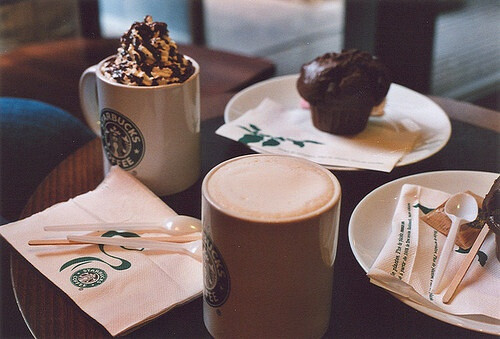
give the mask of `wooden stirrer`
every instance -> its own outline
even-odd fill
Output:
[[[485,239],[489,231],[489,228],[487,224],[484,224],[483,228],[477,237],[472,247],[453,278],[443,298],[443,303],[448,304],[451,300],[454,295],[457,288],[461,282],[466,273],[475,257],[478,251]]]
[[[134,239],[149,240],[153,240],[163,242],[182,243],[189,242],[201,239],[201,235],[183,235],[179,236],[157,237],[143,237],[131,238]],[[89,242],[81,241],[73,241],[66,239],[36,239],[28,241],[28,245],[33,246],[56,245],[74,245],[89,244]],[[95,236],[95,239],[110,239],[106,238]]]

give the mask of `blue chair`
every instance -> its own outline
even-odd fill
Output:
[[[18,98],[0,97],[0,224],[16,220],[29,197],[41,182],[56,165],[77,149],[95,137],[94,133],[81,122],[67,112],[54,106],[38,101]]]

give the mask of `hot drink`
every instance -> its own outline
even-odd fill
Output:
[[[109,170],[110,166],[118,166],[134,175],[159,196],[173,194],[185,190],[199,179],[201,166],[199,65],[190,57],[180,54],[175,43],[169,36],[166,23],[154,22],[151,16],[146,16],[143,22],[135,22],[121,38],[117,53],[88,68],[81,76],[80,85],[80,94],[82,110],[89,126],[102,138],[105,171]]]
[[[204,280],[204,319],[207,329],[215,338],[254,337],[321,337],[329,327],[334,261],[336,250],[341,190],[339,182],[328,170],[307,160],[277,155],[250,155],[229,160],[219,165],[206,175],[202,186],[203,256]]]
[[[335,187],[331,178],[331,173],[320,167],[295,158],[274,156],[267,156],[263,157],[247,157],[220,167],[207,178],[207,196],[214,204],[229,213],[242,218],[253,220],[270,222],[303,217],[316,212],[329,203],[335,197]]]

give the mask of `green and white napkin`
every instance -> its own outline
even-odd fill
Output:
[[[118,167],[112,167],[104,181],[94,190],[53,206],[28,218],[0,227],[0,234],[37,269],[72,299],[84,311],[100,323],[114,336],[129,330],[166,312],[175,306],[188,302],[201,294],[203,285],[201,263],[186,255],[168,253],[159,250],[133,249],[106,245],[28,246],[28,240],[35,239],[65,238],[66,232],[45,232],[43,226],[50,225],[77,224],[103,222],[139,222],[160,221],[176,213],[135,178]],[[110,231],[105,236],[121,236]]]
[[[443,304],[442,299],[448,286],[467,253],[466,249],[460,249],[456,245],[440,284],[441,290],[437,295],[430,292],[434,272],[437,264],[441,249],[444,244],[446,237],[422,221],[420,217],[439,206],[449,198],[449,194],[439,191],[415,185],[406,184],[402,188],[396,210],[393,217],[391,232],[383,248],[368,273],[372,283],[382,287],[402,297],[432,309],[456,315],[481,315],[500,320],[500,264],[495,255],[495,240],[492,231],[488,235],[475,259],[457,290],[455,295],[450,304]]]
[[[313,126],[309,110],[302,108],[287,109],[280,104],[266,97],[256,108],[248,111],[238,118],[220,127],[215,133],[228,138],[246,144],[261,153],[285,154],[302,157],[326,166],[344,167],[375,170],[379,171],[390,172],[402,157],[412,150],[420,133],[420,128],[414,121],[408,118],[398,121],[393,121],[386,117],[372,117],[365,130],[355,136],[340,136],[320,131]]]

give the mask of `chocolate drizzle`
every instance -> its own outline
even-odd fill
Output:
[[[151,16],[146,16],[143,22],[135,22],[125,34],[120,39],[121,45],[118,49],[116,56],[105,63],[102,69],[103,74],[108,78],[122,84],[141,86],[153,86],[185,82],[194,72],[194,67],[191,62],[178,52],[177,45],[169,36],[169,32],[165,23],[157,22],[153,22]]]

